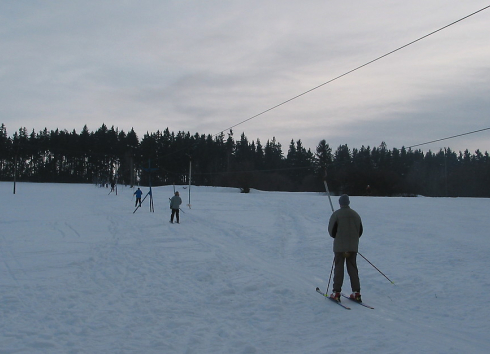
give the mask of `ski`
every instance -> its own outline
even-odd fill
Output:
[[[375,308],[366,304],[361,301],[356,301],[358,300],[353,299],[346,295],[342,293],[341,295],[345,298],[346,298],[361,305],[370,309],[374,309]]]
[[[350,310],[351,308],[341,303],[341,302],[329,297],[328,295],[320,291],[320,290],[317,286],[316,291],[326,298],[336,303],[345,309]]]

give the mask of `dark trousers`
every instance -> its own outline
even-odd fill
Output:
[[[335,266],[333,284],[333,292],[340,292],[342,288],[344,277],[344,262],[346,265],[347,269],[350,279],[352,292],[360,292],[360,284],[356,259],[357,257],[357,252],[335,252]]]
[[[176,218],[176,222],[179,223],[179,209],[172,209],[171,218],[171,222],[173,222],[174,218],[174,214]]]
[[[136,198],[135,207],[138,205],[138,202],[140,207],[142,202],[141,200],[141,197],[137,198],[139,197]]]

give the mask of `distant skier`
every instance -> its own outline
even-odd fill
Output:
[[[136,197],[135,207],[137,207],[139,202],[139,206],[141,207],[141,203],[142,203],[141,199],[142,195],[143,192],[139,189],[141,188],[137,188],[137,190],[133,193]]]
[[[179,194],[178,190],[175,194],[170,200],[171,218],[170,222],[173,223],[174,217],[175,215],[176,219],[176,223],[178,223],[180,222],[179,217],[179,212],[181,203],[182,205],[182,200],[179,195]]]
[[[346,264],[351,283],[352,293],[349,297],[361,302],[360,285],[356,260],[358,250],[359,240],[363,232],[363,227],[361,219],[358,213],[349,207],[350,202],[348,194],[342,194],[339,199],[340,208],[332,214],[329,221],[328,230],[331,237],[334,238],[333,249],[335,256],[334,260],[335,266],[333,284],[333,293],[329,296],[340,302],[341,291],[344,278],[344,263]]]

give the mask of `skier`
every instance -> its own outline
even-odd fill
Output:
[[[358,213],[349,207],[350,202],[348,194],[342,194],[339,199],[340,208],[332,214],[329,221],[328,230],[329,234],[334,240],[333,244],[335,271],[334,269],[333,291],[330,297],[340,302],[341,291],[344,277],[344,263],[346,264],[351,283],[352,293],[349,298],[361,302],[360,285],[356,260],[358,249],[359,239],[363,232],[363,228],[361,219]]]
[[[170,222],[173,223],[174,217],[175,215],[176,219],[176,223],[179,223],[179,215],[180,205],[182,204],[182,200],[179,195],[179,193],[180,192],[176,191],[174,196],[170,199],[171,218]]]
[[[141,188],[137,188],[137,190],[132,194],[136,195],[136,198],[135,207],[139,206],[138,205],[138,201],[139,203],[140,208],[141,206],[141,202],[142,204],[141,197],[143,192],[139,189]]]

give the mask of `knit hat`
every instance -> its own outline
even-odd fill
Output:
[[[344,194],[340,196],[339,201],[340,206],[348,206],[350,203],[349,196],[346,194]]]

